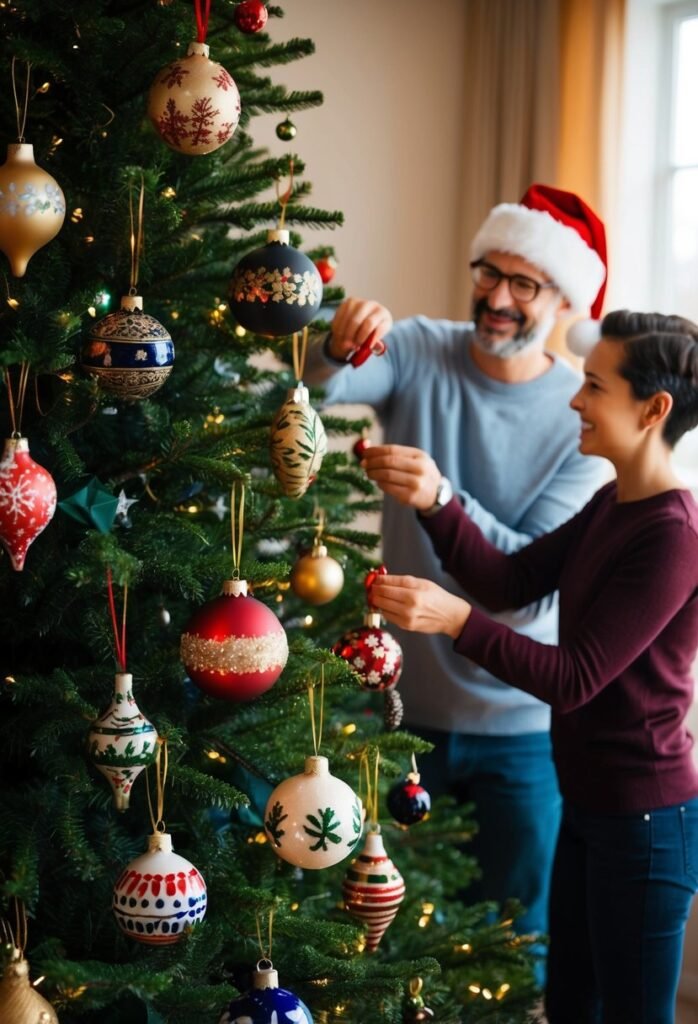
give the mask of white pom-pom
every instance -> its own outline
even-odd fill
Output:
[[[566,333],[566,343],[572,353],[584,359],[601,338],[601,320],[585,319],[574,322]]]

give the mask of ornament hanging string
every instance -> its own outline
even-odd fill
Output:
[[[317,546],[320,543],[325,526],[326,518],[324,510],[317,505],[315,511],[315,516],[317,519],[315,543]]]
[[[115,644],[116,658],[122,673],[127,672],[126,649],[126,622],[127,606],[128,584],[125,583],[123,589],[123,606],[121,628],[120,636],[113,590],[112,573],[111,568],[107,567],[107,582],[109,605],[114,636]]]
[[[255,913],[257,933],[260,953],[260,963],[266,961],[271,964],[273,926],[275,909],[271,908],[269,911],[268,924],[268,943],[266,949],[262,940],[260,916],[259,911]]]
[[[13,56],[11,69],[13,90],[17,122],[18,138],[19,144],[24,143],[25,135],[24,136],[28,111],[30,84],[30,74],[32,66],[31,62],[26,61],[26,83],[23,110],[18,97],[16,75],[16,66],[17,58]]]
[[[324,689],[325,685],[324,664],[321,665],[320,698],[319,726],[316,730],[315,707],[315,702],[314,698],[315,684],[308,684],[308,694],[312,734],[315,756],[317,757],[321,746],[324,717]]]
[[[378,826],[378,781],[379,773],[380,751],[376,748],[374,771],[373,778],[371,774],[370,755],[370,748],[363,748],[359,768],[359,789],[361,793],[364,774],[366,786],[366,797],[363,802],[366,809],[366,817],[373,830]]]
[[[164,793],[168,770],[168,749],[167,740],[159,738],[155,766],[156,788],[156,814],[153,809],[149,780],[149,769],[146,769],[146,790],[150,817],[153,830],[153,834],[167,832],[163,817],[164,811]]]
[[[206,42],[210,12],[211,0],[194,0],[194,4],[197,29],[197,41],[202,44]]]
[[[293,346],[293,361],[294,373],[298,382],[302,383],[307,353],[309,332],[309,328],[306,325],[303,329],[300,342],[298,332],[294,332],[292,340]]]
[[[19,379],[17,387],[17,396],[14,395],[11,376],[9,368],[4,369],[4,373],[8,396],[8,401],[12,431],[12,437],[16,439],[21,437],[21,427],[27,386],[29,374],[29,362],[23,361],[20,367]]]
[[[423,987],[423,981],[421,977],[415,977],[410,980],[409,985],[409,990],[410,996],[414,999],[419,997]]]
[[[136,296],[139,276],[139,259],[143,252],[144,242],[143,226],[145,189],[143,173],[141,176],[141,183],[138,209],[137,222],[134,221],[133,186],[130,187],[129,194],[130,232],[131,266],[129,295]]]
[[[284,229],[285,222],[286,210],[292,196],[294,180],[294,161],[292,157],[289,162],[289,180],[287,189],[282,195],[278,177],[275,182],[277,198],[281,208],[278,226],[279,231]]]
[[[28,930],[26,908],[23,901],[14,896],[15,912],[15,926],[14,939],[13,943],[19,952],[21,959],[24,958],[27,942],[27,934]]]
[[[236,580],[240,578],[240,568],[242,552],[244,527],[245,488],[244,484],[240,484],[241,492],[239,506],[239,510],[236,518],[236,497],[237,483],[233,483],[231,491],[231,503],[230,507],[231,517],[231,547],[233,563],[233,574],[232,578]]]

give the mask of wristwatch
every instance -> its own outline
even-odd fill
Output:
[[[447,477],[442,476],[437,486],[436,495],[434,503],[429,509],[419,512],[422,517],[431,517],[438,513],[452,499],[454,492],[450,481]]]

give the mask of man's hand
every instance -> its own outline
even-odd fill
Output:
[[[382,339],[391,329],[393,322],[392,316],[388,309],[375,301],[356,298],[347,298],[341,303],[332,322],[331,333],[328,349],[330,356],[338,360],[346,360],[375,330],[377,338]]]
[[[443,633],[455,639],[459,636],[470,615],[471,605],[465,600],[450,593],[431,581],[407,575],[385,575],[377,577],[370,589],[369,596],[370,603],[389,621],[407,630],[428,634]]]
[[[434,504],[441,474],[434,460],[420,449],[401,445],[371,445],[364,450],[361,463],[367,474],[385,493],[390,495],[403,504],[419,511],[428,511]]]

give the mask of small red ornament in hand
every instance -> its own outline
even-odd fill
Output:
[[[262,0],[242,0],[235,9],[234,16],[234,22],[238,29],[244,33],[251,34],[261,31],[266,24],[268,17],[267,9]]]
[[[30,545],[49,523],[55,513],[57,493],[55,483],[50,473],[31,458],[27,438],[14,437],[6,440],[0,464],[0,540],[7,552],[14,570],[21,571]]]
[[[323,284],[327,284],[331,282],[335,275],[337,265],[335,260],[332,256],[328,256],[317,259],[314,262],[323,283]]]
[[[382,339],[377,338],[377,332],[375,329],[369,336],[353,353],[348,360],[355,368],[361,365],[373,354],[378,355],[382,355],[387,351],[387,347],[385,343]]]
[[[352,447],[352,452],[359,462],[363,459],[364,454],[366,450],[372,444],[371,440],[367,437],[363,436],[357,440]]]

